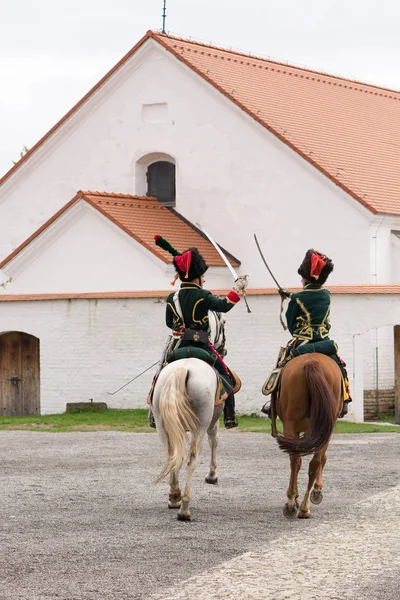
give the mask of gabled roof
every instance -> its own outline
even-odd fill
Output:
[[[0,263],[0,270],[77,202],[83,200],[92,206],[165,263],[170,263],[172,259],[171,255],[156,245],[154,241],[154,235],[158,234],[166,238],[178,251],[183,251],[190,247],[197,247],[209,266],[225,266],[224,262],[214,247],[199,229],[193,225],[173,209],[165,207],[155,198],[111,193],[87,191],[79,191],[73,199],[68,203]],[[224,250],[234,267],[238,267],[241,263],[234,256]]]
[[[372,212],[400,215],[400,92],[395,91],[273,61],[155,32],[149,31],[94,88],[21,159],[0,181],[0,185],[67,119],[121,66],[129,59],[144,42],[151,38],[188,66],[299,154]]]

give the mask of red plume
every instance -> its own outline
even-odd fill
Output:
[[[192,252],[193,251],[189,250],[180,255],[175,257],[175,263],[180,270],[181,271],[185,272],[185,279],[187,279],[191,264],[192,256]]]
[[[319,277],[323,268],[324,268],[327,263],[322,256],[318,254],[314,251],[311,256],[311,263],[310,276],[318,280]]]

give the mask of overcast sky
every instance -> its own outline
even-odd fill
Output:
[[[162,0],[0,0],[0,176],[10,168],[24,146],[30,147],[68,111],[148,30],[161,28]],[[400,0],[167,0],[167,30],[173,33],[296,64],[400,90]]]

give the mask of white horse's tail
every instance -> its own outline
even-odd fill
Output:
[[[178,367],[168,376],[160,392],[159,408],[167,440],[167,460],[162,470],[156,480],[159,481],[165,477],[172,471],[179,471],[185,458],[187,451],[187,437],[186,432],[193,433],[193,439],[191,452],[196,452],[196,442],[198,423],[198,419],[191,406],[186,388],[189,372],[186,367]]]

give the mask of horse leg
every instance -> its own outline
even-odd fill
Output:
[[[297,515],[299,505],[298,498],[299,495],[298,490],[298,475],[301,467],[302,461],[301,456],[294,454],[290,454],[290,460],[291,472],[289,486],[287,490],[287,501],[284,507],[283,512],[284,516],[289,519],[294,519]]]
[[[189,452],[189,458],[187,466],[186,481],[185,486],[181,500],[181,505],[178,512],[177,519],[184,521],[191,521],[191,515],[189,506],[190,500],[190,492],[192,476],[196,465],[197,460],[198,442],[197,438],[193,438],[192,441]]]
[[[209,472],[205,479],[206,482],[210,484],[218,484],[218,478],[216,472],[217,467],[216,454],[218,443],[218,438],[217,436],[219,423],[217,419],[213,426],[209,428],[207,432],[209,444],[211,449],[211,456],[210,463]]]
[[[176,509],[180,508],[181,504],[181,491],[179,485],[178,474],[175,470],[170,472],[170,481],[169,479],[170,487],[168,504],[168,508],[172,509]]]
[[[323,460],[323,456],[327,449],[323,449],[323,450],[316,453],[314,455],[310,462],[308,474],[308,484],[306,493],[300,507],[298,518],[309,518],[311,514],[310,511],[310,499],[311,493],[315,483],[318,471],[322,473]]]
[[[301,467],[302,461],[301,457],[293,453],[290,453],[290,464],[291,470],[289,486],[287,490],[287,501],[284,507],[283,512],[284,516],[289,519],[293,519],[297,516],[298,508],[298,475]],[[290,421],[283,423],[283,432],[285,436],[298,437],[294,422]]]
[[[312,503],[317,505],[321,503],[323,498],[322,487],[322,475],[327,459],[326,452],[325,448],[322,452],[320,467],[318,469],[314,486],[314,488],[311,493],[310,499]]]
[[[178,471],[172,469],[169,476],[169,484],[170,486],[168,504],[168,508],[173,509],[178,509],[181,505],[181,491],[179,485]],[[163,445],[169,453],[169,444],[168,439],[165,432],[162,421],[158,420],[158,432],[161,438]],[[158,418],[158,411],[157,416]]]

